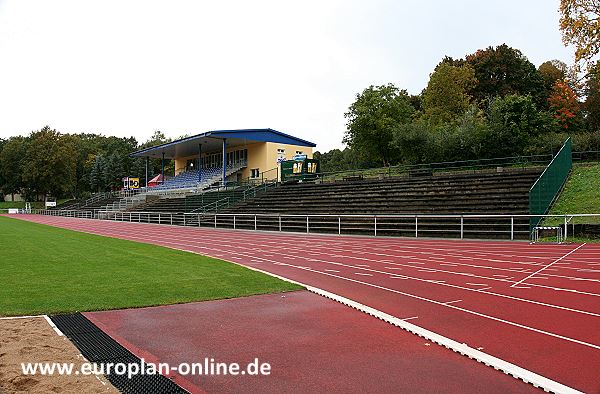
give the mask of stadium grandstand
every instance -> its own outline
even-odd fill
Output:
[[[225,130],[211,131],[148,148],[132,153],[132,157],[146,157],[146,180],[150,179],[148,175],[148,163],[150,158],[161,159],[161,178],[165,180],[153,190],[194,189],[206,187],[220,182],[221,186],[226,186],[228,182],[238,183],[245,179],[264,179],[264,173],[268,173],[267,178],[277,180],[277,172],[268,171],[277,168],[279,162],[296,155],[305,155],[311,159],[313,149],[317,144],[271,129],[244,129],[240,130]],[[164,171],[165,159],[175,160],[175,176],[168,179]]]
[[[311,153],[316,144],[271,129],[246,129],[211,131],[134,152],[130,156],[162,160],[161,173],[146,177],[146,186],[97,195],[68,207],[58,207],[54,211],[74,210],[73,216],[177,225],[257,230],[424,237],[528,239],[548,211],[567,178],[572,165],[571,141],[567,140],[557,155],[489,159],[447,163],[435,163],[362,172],[323,173]],[[165,174],[165,160],[174,160],[174,175]],[[568,234],[565,223],[561,231]]]

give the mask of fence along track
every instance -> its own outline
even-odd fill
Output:
[[[463,239],[530,239],[529,222],[533,219],[547,219],[560,220],[565,241],[570,233],[569,226],[574,218],[595,218],[600,224],[600,214],[547,215],[505,214],[466,214],[462,215],[450,214],[443,215],[425,214],[379,215],[288,215],[258,214],[196,213],[90,211],[69,210],[65,211],[55,210],[32,210],[24,213],[68,217],[168,225],[265,231],[308,233],[323,233],[345,235],[398,236],[420,238],[429,238],[433,237]]]

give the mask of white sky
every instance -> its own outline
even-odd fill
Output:
[[[426,85],[429,74],[444,55],[461,57],[480,48],[505,43],[520,50],[537,66],[546,60],[559,59],[571,64],[572,52],[562,46],[558,25],[558,0],[442,0],[284,1],[82,0],[0,0],[0,138],[29,133],[47,124],[63,133],[92,132],[121,136],[134,136],[143,143],[156,129],[172,138],[217,129],[252,128],[273,128],[317,143],[318,151],[340,148],[345,126],[343,115],[358,93],[371,84],[393,83],[413,94],[419,93]]]

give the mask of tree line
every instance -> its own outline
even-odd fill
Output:
[[[47,126],[32,132],[27,136],[15,136],[5,140],[0,139],[0,194],[9,196],[20,193],[27,201],[41,200],[46,196],[61,198],[78,198],[87,196],[92,193],[119,189],[122,185],[122,178],[126,176],[138,177],[145,182],[145,159],[128,157],[133,151],[169,141],[160,131],[155,132],[149,140],[140,144],[134,137],[124,138],[85,133],[75,134],[64,134]],[[152,159],[149,164],[149,175],[160,173],[160,159]],[[172,162],[165,168],[172,171]]]
[[[316,152],[315,156],[321,159],[321,169],[330,171],[399,164],[412,164],[554,153],[568,137],[572,137],[575,151],[600,150],[600,64],[597,59],[600,51],[600,3],[596,0],[561,0],[559,8],[560,18],[559,26],[564,44],[574,48],[574,64],[569,66],[558,60],[547,61],[536,68],[521,51],[505,44],[478,50],[460,59],[444,57],[431,74],[427,85],[419,95],[410,95],[404,90],[392,84],[368,87],[358,94],[346,113],[347,128],[342,142],[347,146],[344,150],[335,149],[324,153]]]
[[[518,50],[504,44],[477,51],[460,59],[444,57],[431,74],[426,88],[418,95],[411,95],[393,84],[370,86],[358,94],[346,113],[347,127],[343,142],[348,148],[315,154],[321,159],[324,172],[361,167],[383,166],[542,154],[554,153],[570,135],[573,139],[575,151],[600,150],[600,64],[593,65],[583,83],[578,82],[574,73],[565,63],[555,60],[545,62],[537,68]]]

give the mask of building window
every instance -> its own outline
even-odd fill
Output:
[[[255,169],[251,169],[251,178],[258,178],[260,175],[259,169],[257,168]]]
[[[296,151],[296,155],[301,155],[304,153],[301,151]]]
[[[285,149],[283,149],[279,148],[278,150],[277,148],[277,152],[281,154],[285,153]]]

